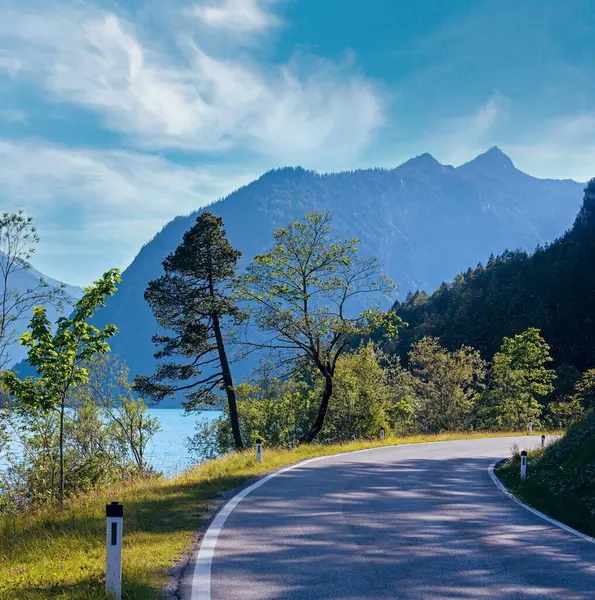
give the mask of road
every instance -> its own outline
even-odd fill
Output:
[[[595,599],[595,544],[576,537],[547,523],[506,497],[489,478],[488,467],[493,460],[509,455],[511,444],[517,442],[521,449],[535,447],[538,439],[523,437],[450,442],[383,448],[319,460],[279,474],[248,494],[229,514],[215,544],[212,564],[204,559],[213,548],[213,529],[199,559],[199,566],[187,581],[185,597],[194,600],[277,600],[500,599],[548,598],[558,600]]]

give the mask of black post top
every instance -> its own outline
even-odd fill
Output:
[[[106,505],[106,517],[118,517],[123,518],[123,505],[117,502],[113,502]]]
[[[521,453],[521,456],[527,456],[527,451],[523,450]]]
[[[540,436],[542,437],[542,439],[546,437],[545,435]]]

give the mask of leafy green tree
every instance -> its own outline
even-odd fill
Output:
[[[475,349],[464,346],[452,353],[443,347],[436,338],[425,337],[413,346],[409,358],[410,370],[415,379],[413,385],[417,399],[416,418],[419,428],[426,433],[439,433],[443,431],[467,430],[471,425],[471,418],[477,394],[481,388],[485,375],[485,363]]]
[[[382,428],[388,429],[386,409],[389,401],[390,392],[386,370],[381,366],[377,352],[373,344],[370,342],[355,351],[344,354],[338,359],[335,377],[333,400],[329,407],[324,427],[319,439],[325,442],[337,442],[354,439],[378,437]]]
[[[127,366],[119,360],[116,355],[109,353],[96,356],[86,363],[89,381],[78,389],[78,395],[86,402],[99,408],[105,423],[110,427],[109,436],[118,447],[118,452],[124,465],[133,464],[138,474],[149,474],[152,470],[146,458],[147,445],[156,433],[161,429],[158,419],[148,414],[148,408],[144,401],[137,397],[129,380],[129,372]]]
[[[159,325],[168,333],[152,338],[159,348],[155,356],[161,362],[152,376],[136,376],[135,388],[144,396],[158,402],[181,391],[187,399],[186,410],[216,401],[215,389],[223,388],[227,397],[228,411],[236,449],[241,449],[243,445],[238,421],[236,395],[224,335],[225,328],[240,320],[242,316],[228,287],[235,274],[237,262],[242,254],[233,248],[227,239],[222,220],[206,211],[197,217],[195,225],[185,233],[182,243],[163,261],[164,275],[149,283],[145,296]],[[169,359],[179,356],[185,361],[175,363]]]
[[[589,412],[595,409],[595,369],[591,369],[584,372],[574,389],[573,398],[581,404],[585,412]]]
[[[236,389],[239,420],[243,440],[246,446],[253,447],[259,438],[270,447],[293,448],[308,430],[312,415],[317,406],[318,389],[310,383],[296,378],[288,381],[270,380],[263,386],[261,381],[257,384],[241,383]],[[210,457],[229,451],[234,445],[226,407],[222,418],[209,422],[200,419],[196,425],[196,433],[187,440],[187,446],[191,455],[195,455],[199,459]]]
[[[395,336],[401,321],[394,312],[384,313],[374,306],[353,317],[353,299],[375,292],[389,294],[395,289],[391,281],[379,274],[379,261],[374,258],[365,259],[358,256],[356,239],[341,240],[333,233],[330,215],[316,212],[305,216],[303,221],[294,221],[287,227],[273,231],[274,245],[269,252],[256,256],[237,283],[238,295],[249,303],[254,321],[266,339],[259,341],[246,341],[246,345],[259,349],[269,349],[277,354],[279,365],[306,361],[319,372],[324,381],[319,407],[314,421],[302,441],[311,442],[321,432],[334,389],[334,378],[338,360],[355,336],[368,336],[383,325],[388,336]]]
[[[63,317],[58,320],[55,333],[43,307],[36,307],[28,331],[23,335],[21,343],[28,348],[28,360],[39,376],[20,380],[12,371],[4,374],[4,382],[9,392],[16,397],[21,406],[40,412],[56,411],[59,415],[59,499],[62,504],[64,497],[64,419],[67,400],[70,390],[86,382],[89,377],[84,363],[97,354],[102,354],[109,351],[108,340],[118,331],[114,325],[108,325],[101,330],[95,327],[88,322],[99,307],[105,306],[105,299],[115,293],[120,277],[118,269],[112,269],[104,274],[98,281],[84,290],[84,295],[75,305],[73,313],[69,318]]]
[[[389,355],[384,359],[388,358],[388,363],[384,367],[387,372],[387,381],[389,389],[389,398],[386,409],[387,417],[391,428],[395,434],[402,435],[412,433],[417,430],[416,423],[416,413],[419,403],[415,391],[415,379],[409,370],[403,368],[395,358]]]
[[[35,246],[40,240],[31,217],[25,217],[22,212],[16,213],[3,213],[0,217],[0,370],[6,367],[11,360],[10,347],[17,339],[16,325],[34,306],[52,304],[59,308],[66,297],[64,286],[51,286],[41,277],[34,285],[25,289],[15,285],[23,272],[32,268],[29,262],[35,252]]]
[[[531,328],[511,338],[504,338],[500,351],[494,355],[490,368],[490,386],[482,397],[480,414],[485,426],[501,429],[524,429],[530,423],[538,423],[542,412],[541,399],[551,393],[556,375],[554,371],[547,369],[546,365],[551,362],[550,349],[537,328]]]

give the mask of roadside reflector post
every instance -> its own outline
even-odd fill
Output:
[[[545,446],[545,441],[546,437],[547,436],[543,435],[541,437],[541,447],[544,448]]]
[[[529,434],[532,434],[533,432],[533,425],[531,421],[528,425]]]
[[[113,502],[106,505],[106,519],[107,523],[106,540],[106,592],[115,596],[116,600],[121,600],[122,594],[122,542],[123,520],[123,505],[117,502]]]
[[[256,459],[258,463],[262,463],[263,457],[263,453],[262,442],[263,441],[259,440],[256,443]]]
[[[520,478],[523,482],[526,478],[527,464],[527,453],[524,449],[521,453],[521,463],[520,474]]]
[[[380,440],[383,442],[385,439],[385,431],[383,427],[380,431]]]

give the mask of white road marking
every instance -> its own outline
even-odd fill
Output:
[[[588,542],[595,543],[595,539],[561,522],[556,520],[524,503],[508,490],[495,474],[494,469],[497,464],[503,461],[494,461],[488,468],[489,475],[496,486],[509,498],[525,509],[537,516],[543,519],[549,523]]]
[[[243,498],[273,478],[287,472],[317,461],[388,448],[398,448],[408,446],[423,446],[433,444],[451,443],[470,440],[451,440],[420,443],[385,445],[354,451],[311,458],[271,473],[242,490],[226,503],[216,516],[206,532],[200,544],[194,567],[191,584],[190,600],[211,600],[211,571],[216,545],[221,531],[227,519]],[[502,486],[493,472],[494,462],[490,467],[490,475],[499,488],[522,506],[555,524],[556,522],[520,502]],[[594,540],[560,523],[560,526],[590,541]]]
[[[242,499],[255,490],[273,478],[281,474],[317,461],[386,448],[395,448],[414,445],[420,446],[428,444],[441,443],[446,442],[427,442],[418,444],[401,444],[380,446],[372,448],[317,457],[306,460],[274,472],[260,479],[237,494],[221,509],[207,530],[201,542],[195,563],[192,579],[190,599],[195,600],[211,600],[211,571],[214,554],[218,538],[226,520]],[[450,440],[455,442],[460,440]]]

